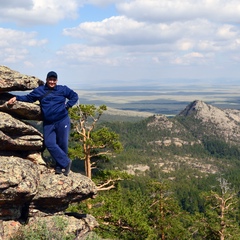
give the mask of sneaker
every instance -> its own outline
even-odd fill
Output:
[[[65,169],[65,170],[63,174],[66,176],[68,176],[69,173],[71,168],[72,163],[71,159],[69,163],[64,169]]]
[[[60,167],[56,167],[55,170],[55,174],[62,174],[62,169]]]

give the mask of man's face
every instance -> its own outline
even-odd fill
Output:
[[[47,77],[47,86],[50,88],[54,88],[57,84],[57,78],[53,77],[49,77],[48,79]]]

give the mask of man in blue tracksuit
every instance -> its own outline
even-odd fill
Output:
[[[37,87],[30,93],[24,96],[16,96],[12,98],[8,101],[8,104],[14,104],[15,101],[32,102],[39,100],[43,117],[43,130],[44,142],[46,147],[56,162],[55,174],[61,174],[63,168],[64,170],[63,174],[66,176],[69,174],[71,166],[71,161],[68,157],[68,139],[70,131],[70,119],[68,115],[68,108],[72,107],[78,100],[78,94],[66,86],[57,85],[57,72],[52,71],[47,74],[46,83],[45,85]]]

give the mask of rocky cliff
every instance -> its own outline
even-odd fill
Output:
[[[172,141],[173,143],[179,141],[179,137],[185,137],[180,141],[190,144],[194,143],[188,140],[190,135],[197,137],[197,142],[201,143],[198,141],[207,136],[212,136],[223,140],[226,142],[234,144],[240,144],[240,111],[235,109],[221,109],[211,105],[199,100],[196,100],[187,105],[185,109],[179,113],[176,117],[172,118],[168,118],[163,115],[156,115],[150,118],[148,125],[149,129],[153,128],[166,131],[164,137],[175,139],[177,141]],[[179,117],[183,119],[183,121],[178,121]]]
[[[44,83],[43,81],[35,77],[21,74],[4,66],[0,66],[0,239],[7,240],[18,231],[22,224],[37,224],[39,220],[44,221],[50,224],[51,220],[54,216],[61,216],[68,221],[68,231],[75,234],[82,235],[91,230],[98,225],[94,217],[87,215],[82,215],[77,218],[65,214],[65,211],[68,207],[70,203],[79,202],[88,198],[94,197],[97,193],[95,184],[88,178],[78,173],[71,172],[68,177],[61,175],[55,175],[51,169],[46,167],[46,163],[42,157],[43,143],[43,137],[41,132],[32,125],[26,120],[37,121],[41,121],[41,113],[39,105],[35,104],[18,102],[12,106],[8,106],[6,103],[13,95],[9,92],[31,90]]]
[[[202,135],[208,136],[213,135],[227,142],[235,144],[240,144],[240,111],[235,109],[221,109],[205,103],[206,102],[196,100],[188,105],[178,116],[183,116],[187,119],[197,120],[200,124],[197,128],[201,127],[202,131]],[[189,130],[193,130],[193,127],[189,123]],[[196,128],[196,123],[195,126]]]

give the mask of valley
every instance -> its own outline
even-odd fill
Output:
[[[83,104],[93,104],[98,105],[105,104],[109,109],[108,114],[130,115],[139,115],[144,117],[155,114],[163,114],[169,116],[173,116],[178,114],[191,102],[195,100],[200,100],[217,107],[225,109],[227,108],[236,109],[240,109],[239,103],[240,101],[240,85],[233,85],[221,84],[219,85],[179,85],[166,85],[150,87],[143,86],[141,87],[131,87],[105,88],[77,90],[76,91],[79,95],[79,101]]]

